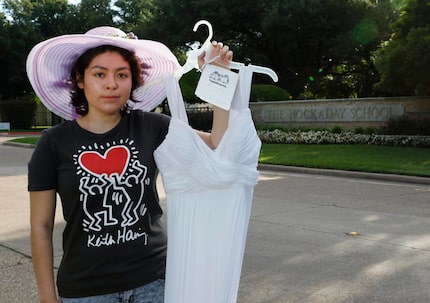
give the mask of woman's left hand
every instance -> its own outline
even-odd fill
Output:
[[[233,57],[233,52],[231,51],[227,45],[223,45],[223,43],[221,42],[212,41],[211,48],[210,46],[209,54],[207,58],[205,58],[206,54],[206,51],[202,52],[203,53],[198,56],[198,61],[199,69],[200,69],[204,68],[204,64],[211,61],[213,58],[218,56],[220,57],[216,59],[212,62],[209,64],[212,64],[223,67],[229,69],[230,62],[232,61]]]

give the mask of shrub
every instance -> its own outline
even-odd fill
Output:
[[[361,127],[356,127],[354,130],[354,134],[363,134],[364,133],[364,129]]]
[[[365,134],[355,134],[351,132],[344,131],[340,133],[335,133],[327,131],[312,131],[302,132],[304,131],[286,132],[279,130],[268,131],[266,130],[259,130],[257,132],[261,141],[264,143],[273,144],[370,144],[375,145],[398,146],[421,147],[430,147],[430,136],[413,136],[377,135],[373,134],[369,135]]]
[[[370,127],[368,127],[364,129],[364,133],[369,135],[374,134],[378,133],[377,132],[374,128]]]
[[[290,100],[290,94],[285,90],[275,85],[269,84],[256,84],[252,86],[250,101],[252,102],[261,101],[267,100],[268,101],[283,101]]]
[[[195,94],[195,90],[200,76],[200,72],[194,71],[194,70],[187,73],[181,77],[180,81],[180,85],[182,93],[184,99],[188,104],[192,104],[201,102],[201,101]]]
[[[422,135],[420,136],[430,135],[430,118],[419,118],[405,115],[396,118],[392,118],[388,120],[386,124],[381,128],[381,133],[387,135]]]
[[[334,126],[331,131],[331,132],[335,134],[339,134],[342,133],[342,128],[339,126]]]

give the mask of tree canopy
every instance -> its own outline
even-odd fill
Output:
[[[430,67],[430,2],[427,0],[408,0],[405,4],[401,12],[400,16],[393,25],[393,31],[389,40],[383,44],[381,48],[375,52],[376,61],[376,65],[381,75],[381,81],[377,83],[376,88],[381,90],[383,94],[398,95],[430,95],[430,75],[428,71]]]
[[[25,59],[31,48],[38,42],[57,35],[71,33],[83,33],[94,26],[107,25],[117,26],[127,32],[132,31],[141,38],[163,41],[180,59],[191,46],[206,39],[206,30],[192,31],[194,25],[198,20],[205,19],[212,23],[214,30],[214,39],[225,42],[233,49],[236,61],[247,62],[272,68],[277,72],[280,80],[276,85],[287,91],[294,99],[309,98],[341,98],[386,95],[398,95],[429,94],[429,75],[425,72],[429,68],[430,23],[428,18],[430,5],[426,0],[233,0],[117,0],[113,2],[108,0],[82,0],[77,4],[71,4],[65,0],[4,0],[0,20],[0,62],[3,68],[0,85],[0,99],[14,98],[32,91],[25,74]],[[267,77],[255,75],[255,83],[273,84]]]

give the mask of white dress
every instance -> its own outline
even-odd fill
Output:
[[[256,133],[248,105],[253,72],[244,66],[239,73],[239,81],[230,113],[229,126],[216,150],[211,150],[188,124],[181,92],[177,80],[172,77],[165,80],[169,105],[172,115],[168,133],[164,141],[154,153],[156,162],[162,176],[167,202],[167,219],[168,241],[165,298],[165,303],[232,303],[237,301],[237,296],[249,221],[254,187],[258,180],[257,166],[261,143]]]

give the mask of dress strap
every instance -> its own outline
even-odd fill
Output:
[[[253,73],[253,69],[246,66],[239,66],[239,80],[234,94],[232,103],[230,108],[237,110],[241,110],[249,107],[249,102],[251,91],[252,79]]]
[[[188,120],[187,115],[185,109],[184,102],[181,90],[179,84],[178,79],[172,75],[163,79],[166,92],[167,96],[168,104],[172,117],[176,118],[183,121],[184,123],[188,124]]]

